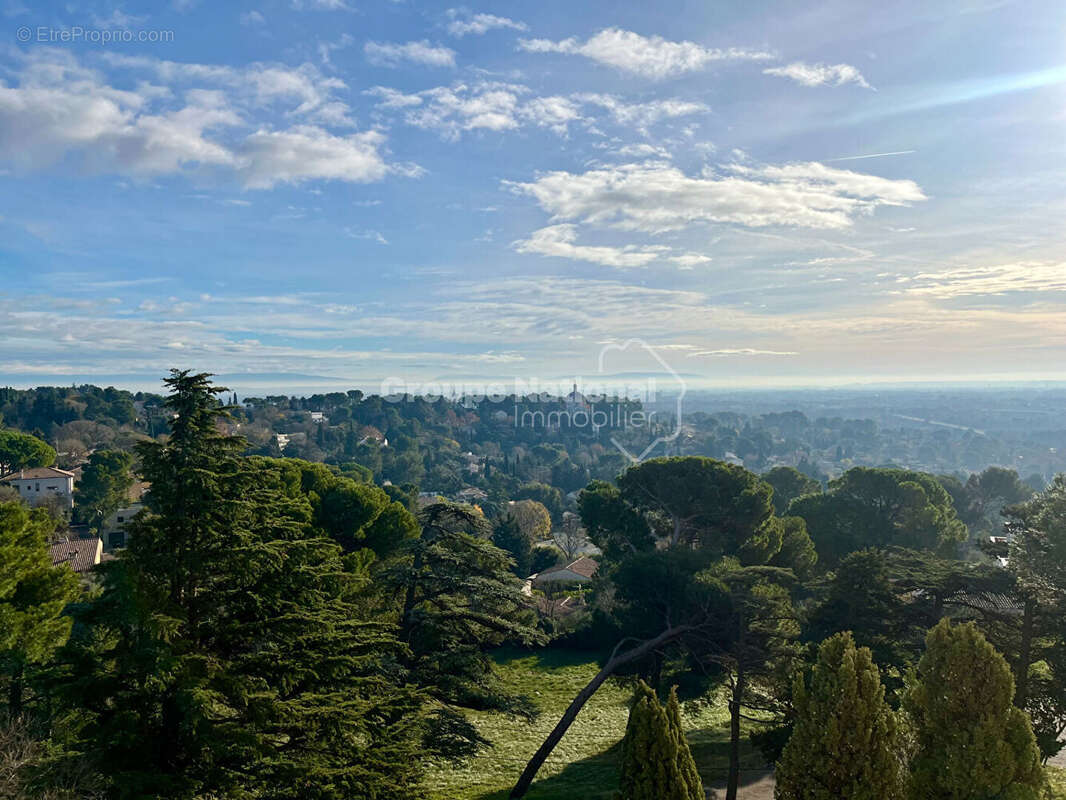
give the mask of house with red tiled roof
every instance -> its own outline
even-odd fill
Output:
[[[103,550],[102,541],[99,537],[62,539],[52,543],[49,548],[53,566],[64,564],[68,565],[75,573],[82,574],[89,573],[95,566],[101,562]]]
[[[549,583],[585,583],[591,580],[599,565],[594,559],[584,556],[566,564],[549,568],[531,576],[528,579],[534,587]]]
[[[32,506],[37,506],[49,502],[49,498],[58,497],[67,508],[72,508],[74,500],[73,496],[75,473],[52,467],[39,467],[14,471],[0,478],[0,484],[10,485],[16,490],[23,501]]]

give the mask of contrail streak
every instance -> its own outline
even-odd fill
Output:
[[[851,156],[831,159],[826,160],[825,163],[875,158],[915,153],[917,150],[909,150],[888,152],[872,154]]]

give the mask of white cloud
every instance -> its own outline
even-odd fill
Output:
[[[579,107],[574,102],[567,98],[559,96],[547,96],[533,99],[522,106],[519,110],[519,116],[541,127],[547,127],[561,135],[567,135],[569,123],[582,119]]]
[[[50,166],[72,152],[81,155],[86,170],[126,172],[142,175],[172,172],[187,164],[226,164],[232,160],[227,148],[207,138],[207,132],[238,125],[241,119],[214,92],[192,91],[186,93],[186,104],[175,110],[156,113],[147,112],[151,98],[139,93],[115,90],[84,75],[75,76],[63,70],[64,80],[54,85],[33,84],[12,88],[0,87],[0,148],[8,161],[25,170]]]
[[[534,182],[509,184],[516,193],[532,196],[554,221],[567,220],[655,233],[682,229],[694,223],[731,223],[753,228],[775,225],[831,229],[851,226],[855,217],[885,205],[906,205],[926,199],[917,184],[908,180],[892,180],[828,167],[815,163],[759,168],[729,165],[727,174],[708,173],[692,178],[674,166],[653,163],[623,165],[593,169],[581,174],[558,171],[542,174]]]
[[[112,30],[114,29],[125,30],[142,24],[149,18],[146,16],[136,16],[127,14],[118,9],[114,9],[109,17],[102,17],[98,15],[93,15],[93,21],[95,26],[100,28]]]
[[[164,60],[108,53],[104,55],[105,61],[117,67],[138,70],[149,70],[169,86],[177,85],[210,84],[230,91],[233,104],[252,109],[281,107],[288,116],[303,116],[309,119],[331,125],[354,125],[348,116],[349,107],[336,96],[348,88],[342,79],[325,75],[313,64],[305,63],[297,67],[280,64],[256,62],[241,68],[226,66]]]
[[[808,64],[804,62],[795,62],[783,67],[776,67],[764,69],[764,74],[788,78],[802,85],[811,87],[828,85],[839,86],[849,83],[854,83],[865,88],[872,88],[857,68],[847,64],[828,65],[824,64]]]
[[[637,143],[635,144],[628,144],[617,147],[611,150],[611,154],[624,158],[654,158],[666,160],[672,159],[672,154],[664,147],[653,145],[646,143]],[[607,149],[608,145],[603,145],[603,149]]]
[[[709,112],[709,108],[701,103],[671,98],[640,103],[627,103],[612,95],[588,93],[576,95],[576,99],[584,103],[598,106],[607,110],[618,124],[635,127],[643,133],[650,126],[666,118],[673,118]]]
[[[970,296],[1000,296],[1012,293],[1025,292],[1029,293],[1066,292],[1066,262],[1046,262],[1024,261],[991,266],[955,268],[939,272],[921,273],[912,277],[900,279],[907,285],[906,292],[913,295],[921,295],[943,299]]]
[[[298,183],[313,179],[328,179],[362,183],[380,180],[390,171],[378,150],[385,138],[380,132],[371,131],[340,137],[316,127],[304,126],[285,131],[260,130],[246,138],[239,151],[240,159],[238,170],[246,187],[254,189],[270,188],[279,183]]]
[[[725,348],[721,349],[704,350],[688,353],[686,358],[705,357],[720,357],[753,356],[767,355],[772,356],[796,356],[800,354],[795,351],[779,351],[748,348]]]
[[[389,109],[404,108],[423,104],[423,98],[416,94],[406,94],[396,89],[382,86],[376,86],[364,91],[363,94],[380,98],[379,107]]]
[[[342,0],[292,0],[291,6],[297,10],[349,10],[348,5]]]
[[[668,118],[673,118],[710,111],[704,104],[671,98],[641,103],[628,103],[611,95],[589,93],[567,96],[555,95],[523,99],[531,90],[520,84],[486,81],[474,84],[458,83],[448,87],[440,87],[409,94],[390,87],[377,86],[363,92],[380,99],[376,107],[386,110],[408,109],[404,120],[410,125],[441,131],[448,138],[457,138],[462,131],[481,129],[501,131],[519,128],[523,122],[548,128],[561,135],[567,135],[570,123],[581,122],[589,124],[593,121],[582,113],[582,107],[592,106],[603,109],[619,124],[633,127],[646,134],[648,126]]]
[[[669,257],[669,260],[677,264],[683,269],[692,269],[696,266],[711,262],[712,258],[702,254],[689,252],[676,256]]]
[[[381,245],[389,245],[388,240],[379,231],[373,230],[365,230],[361,231],[346,227],[345,232],[350,238],[374,241]]]
[[[406,94],[381,86],[367,91],[383,99],[379,107],[389,109],[407,108],[405,119],[408,125],[439,131],[445,138],[457,139],[462,132],[478,130],[502,131],[519,128],[519,95],[526,91],[525,87],[504,83],[485,82],[473,85],[460,83],[449,87],[438,87],[413,94]],[[558,105],[540,108],[538,112],[529,112],[533,121],[557,126],[565,121],[566,109]]]
[[[642,267],[655,260],[661,255],[662,248],[629,246],[622,247],[578,245],[574,243],[577,237],[577,227],[572,224],[560,224],[543,228],[533,232],[530,238],[514,242],[513,246],[519,253],[531,253],[587,261],[607,266],[623,268]]]
[[[774,57],[771,53],[740,48],[709,48],[690,41],[670,41],[658,36],[646,37],[636,33],[616,28],[609,28],[599,32],[584,42],[571,38],[559,41],[542,39],[520,40],[520,48],[528,52],[576,54],[630,73],[653,79],[663,79],[702,69],[715,61],[764,60]]]
[[[374,65],[388,67],[397,67],[404,61],[434,67],[455,67],[455,51],[445,47],[432,45],[426,40],[402,43],[367,42],[364,47],[364,53],[367,61]]]
[[[389,172],[416,176],[420,169],[413,165],[387,165],[380,151],[386,137],[376,130],[339,136],[308,120],[285,129],[264,125],[253,127],[248,118],[254,108],[280,106],[290,116],[351,126],[342,113],[332,114],[328,92],[339,85],[331,79],[321,79],[314,67],[289,69],[268,65],[254,65],[246,70],[125,58],[120,61],[124,68],[150,69],[176,83],[206,83],[224,88],[182,88],[176,91],[142,82],[135,91],[114,89],[95,72],[83,68],[67,55],[50,53],[30,59],[16,88],[0,86],[0,156],[21,169],[42,169],[67,158],[84,171],[140,177],[210,171],[218,177],[233,176],[246,188],[258,189],[315,179],[329,179],[359,182],[382,180]]]
[[[471,14],[465,10],[452,8],[448,10],[447,14],[452,21],[448,23],[447,29],[450,34],[457,37],[462,37],[469,34],[482,35],[493,29],[505,28],[523,31],[529,29],[525,23],[487,13]]]

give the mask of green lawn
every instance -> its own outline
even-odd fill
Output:
[[[496,658],[502,679],[508,686],[534,698],[542,714],[534,723],[493,714],[473,713],[471,717],[494,746],[460,767],[441,765],[426,778],[430,796],[439,800],[503,800],[530,758],[578,690],[594,676],[599,666],[585,654],[547,650],[531,654],[523,651],[501,651]],[[625,731],[630,692],[609,681],[594,695],[540,771],[529,796],[530,800],[606,800],[612,797],[617,784],[617,746]],[[724,777],[728,736],[726,712],[721,705],[685,715],[685,724],[696,761],[707,784]],[[759,766],[757,754],[749,752],[745,737],[745,763],[753,768]]]
[[[534,723],[493,714],[471,713],[471,717],[494,746],[461,766],[441,765],[427,776],[427,787],[433,800],[503,800],[530,757],[559,718],[571,699],[595,674],[599,666],[587,655],[564,651],[544,650],[532,654],[524,651],[501,651],[495,656],[502,680],[510,687],[534,698],[542,713]],[[591,699],[543,767],[527,797],[531,800],[610,800],[617,786],[617,746],[625,730],[630,692],[609,680]],[[727,717],[723,703],[685,716],[684,720],[695,759],[706,785],[724,779],[728,744]],[[1066,800],[1066,770],[1052,767],[1048,769],[1054,800]],[[753,770],[761,768],[761,758],[749,748],[746,737],[743,741],[744,766]]]
[[[1052,797],[1056,800],[1066,800],[1066,769],[1055,767],[1048,767],[1047,771],[1052,790]]]

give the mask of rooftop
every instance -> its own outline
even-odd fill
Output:
[[[65,539],[51,544],[50,551],[53,567],[66,563],[77,573],[87,572],[100,562],[102,550],[102,541],[98,536],[89,538]]]
[[[538,575],[542,576],[561,571],[569,571],[587,578],[593,577],[599,564],[593,559],[584,556],[568,564],[564,565],[560,565],[543,570]]]
[[[28,480],[49,478],[64,477],[72,478],[76,475],[72,472],[52,467],[39,467],[14,471],[5,475],[0,477],[0,481],[23,480]]]

